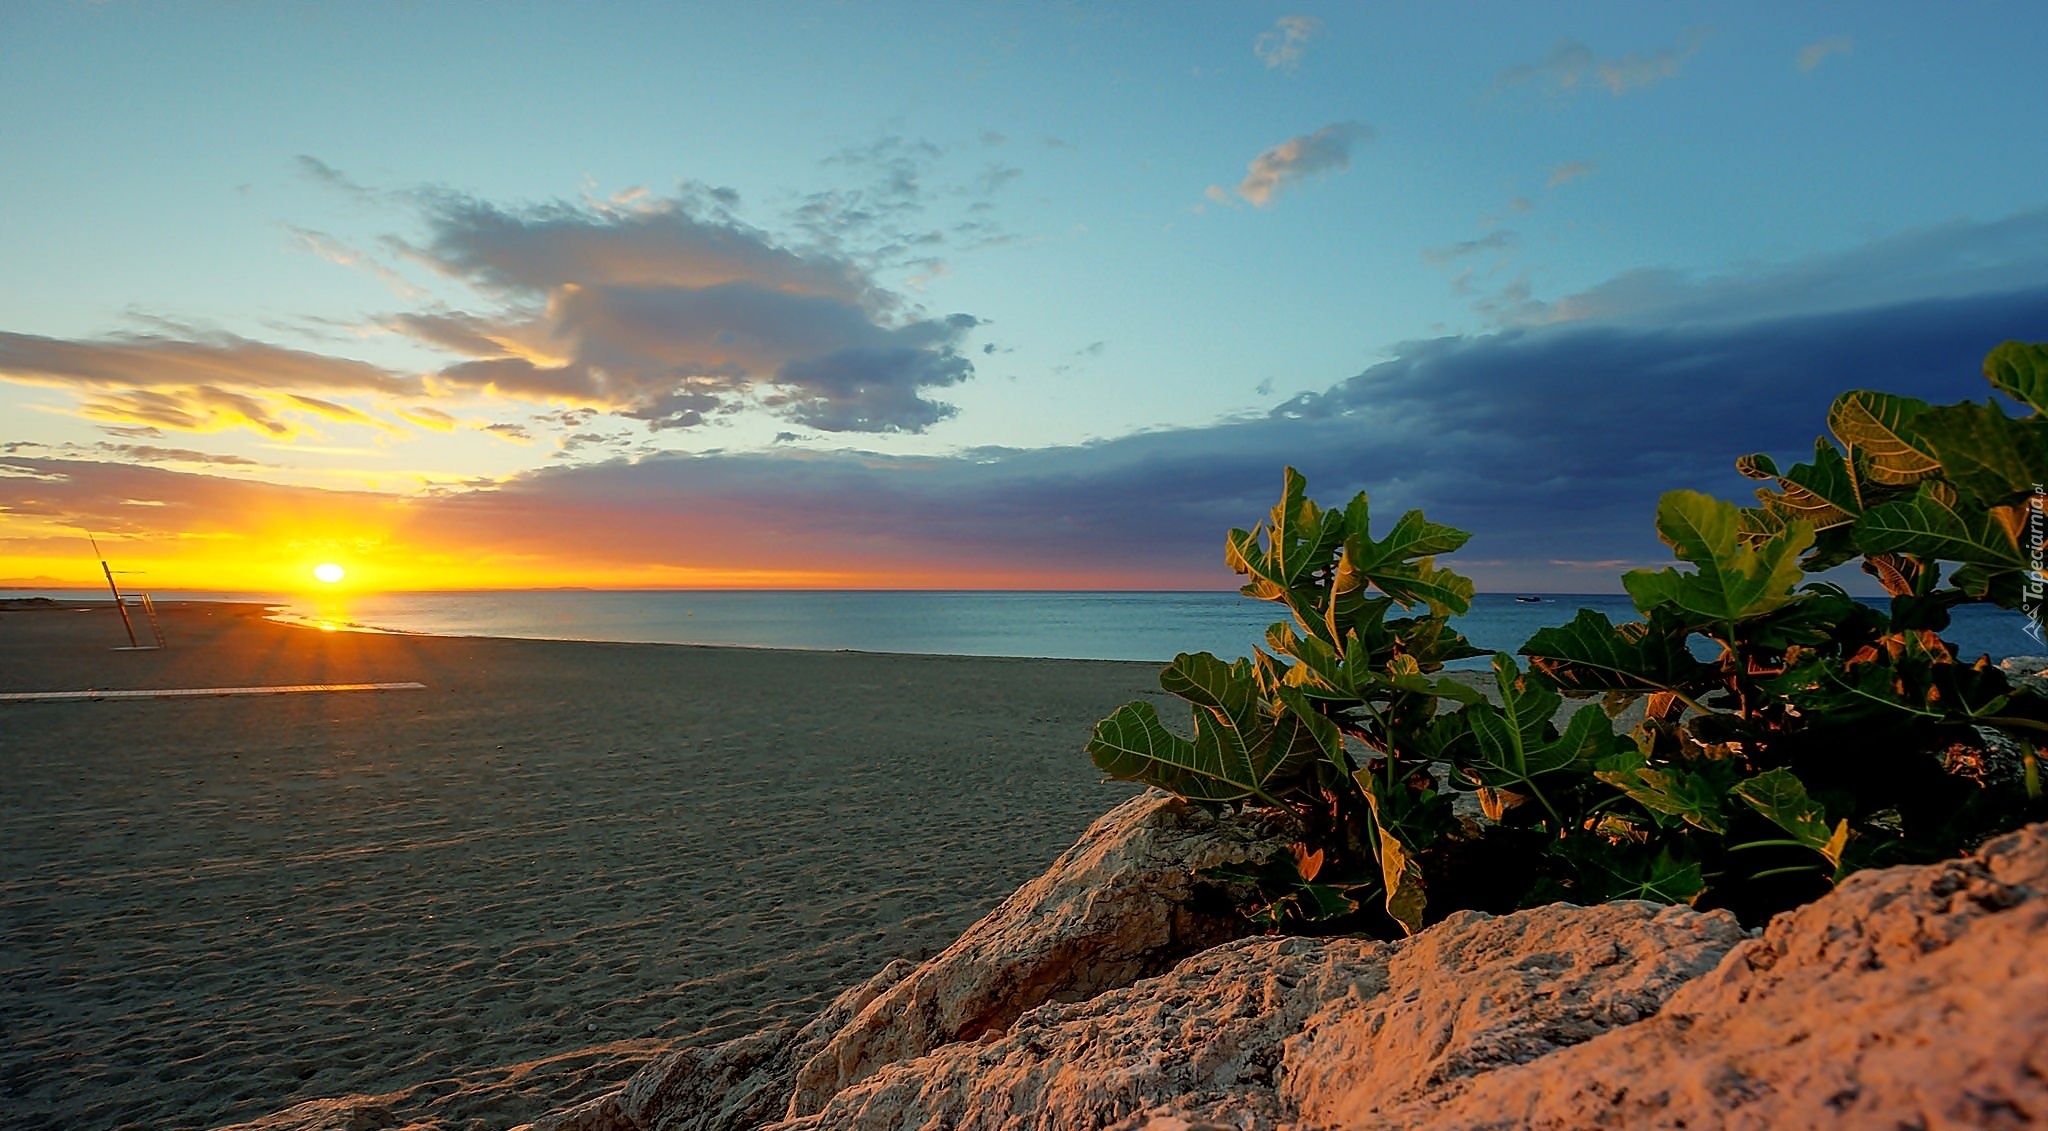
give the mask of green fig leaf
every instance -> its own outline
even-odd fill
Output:
[[[1325,512],[1306,496],[1306,480],[1292,466],[1284,470],[1282,499],[1273,507],[1267,520],[1250,531],[1232,529],[1226,539],[1225,562],[1234,572],[1251,576],[1252,581],[1241,588],[1243,595],[1266,600],[1287,600],[1292,591],[1304,585],[1310,572],[1325,565],[1342,536],[1343,518],[1342,512]]]
[[[1624,575],[1623,584],[1640,611],[1647,613],[1661,606],[1672,606],[1697,623],[1729,624],[1779,608],[1798,599],[1797,587],[1804,577],[1797,557],[1813,544],[1814,532],[1805,522],[1792,522],[1781,533],[1757,545],[1743,545],[1739,532],[1739,515],[1735,505],[1692,491],[1673,491],[1661,497],[1656,523],[1661,536],[1679,558],[1696,566],[1695,572],[1634,570]]]
[[[1804,520],[1818,532],[1852,524],[1864,508],[1859,487],[1850,463],[1834,445],[1824,438],[1816,438],[1814,462],[1798,465],[1776,477],[1779,489],[1758,488],[1757,495],[1767,509],[1788,520]]]
[[[1433,555],[1455,551],[1469,541],[1470,533],[1427,520],[1419,509],[1405,512],[1383,539],[1373,540],[1369,530],[1369,501],[1362,493],[1346,508],[1345,525],[1348,532],[1332,591],[1341,596],[1357,591],[1367,582],[1405,607],[1424,604],[1437,615],[1466,613],[1475,591],[1471,581],[1446,568],[1435,567]]]
[[[1486,788],[1527,790],[1542,799],[1534,779],[1576,766],[1589,767],[1612,743],[1612,728],[1603,710],[1590,704],[1571,715],[1562,735],[1551,724],[1563,700],[1547,683],[1524,681],[1512,658],[1503,652],[1494,656],[1494,669],[1500,705],[1476,702],[1433,724],[1434,742],[1467,777]]]
[[[2037,485],[2048,480],[2048,418],[2010,419],[1997,404],[1962,403],[1928,409],[1916,419],[1916,427],[1940,457],[1944,479],[1955,487],[1961,496],[1987,508],[2033,493]]]
[[[1695,658],[1685,644],[1689,630],[1668,610],[1655,610],[1647,620],[1614,626],[1602,612],[1582,609],[1571,623],[1539,630],[1520,649],[1535,668],[1566,692],[1691,692],[1709,684],[1715,675],[1713,667]]]
[[[1753,453],[1736,458],[1736,470],[1747,478],[1768,480],[1778,477],[1779,473],[1774,461],[1767,453]]]
[[[1656,851],[1603,851],[1580,840],[1561,851],[1575,860],[1602,900],[1643,900],[1667,904],[1693,904],[1707,887],[1701,862],[1682,858],[1667,848]]]
[[[1868,460],[1867,478],[1878,484],[1907,485],[1940,473],[1940,462],[1914,427],[1915,418],[1929,407],[1925,402],[1913,398],[1864,390],[1852,390],[1837,397],[1829,412],[1828,425],[1847,448],[1860,451]]]
[[[2014,532],[1998,522],[1989,510],[1964,504],[1954,489],[1941,482],[1927,482],[1911,497],[1877,505],[1859,517],[1854,531],[1859,546],[1868,554],[1900,553],[1930,559],[1972,564],[1998,569],[2026,569],[2029,563],[2020,551]]]
[[[1995,388],[2039,413],[2048,410],[2048,344],[2007,341],[1992,350],[1984,361],[1984,374]]]
[[[1803,784],[1790,770],[1778,768],[1736,784],[1733,793],[1785,832],[1791,840],[1822,855],[1834,870],[1835,878],[1841,878],[1850,831],[1846,818],[1830,827],[1823,805],[1808,796]]]
[[[1639,752],[1630,751],[1602,759],[1594,777],[1613,786],[1652,811],[1679,818],[1707,832],[1721,835],[1727,831],[1724,800],[1734,779],[1733,765],[1721,760],[1701,760],[1700,772],[1688,766],[1651,767]]]
[[[1138,701],[1127,704],[1096,725],[1087,749],[1093,762],[1113,779],[1145,782],[1192,801],[1226,803],[1254,799],[1278,806],[1280,795],[1295,788],[1311,765],[1330,756],[1324,743],[1330,732],[1319,729],[1283,705],[1268,709],[1260,702],[1251,660],[1226,664],[1209,653],[1183,654],[1161,674],[1162,687],[1194,705],[1195,739],[1191,742],[1164,728],[1151,704]]]

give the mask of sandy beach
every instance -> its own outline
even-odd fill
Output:
[[[501,1128],[602,1090],[671,1042],[726,1037],[806,1010],[890,960],[933,952],[1042,867],[1133,787],[1101,784],[1081,749],[1093,722],[1120,703],[1157,692],[1155,664],[933,657],[328,633],[266,622],[251,605],[165,605],[166,651],[128,653],[116,614],[105,603],[90,611],[0,611],[0,692],[420,681],[421,691],[0,704],[0,1123],[9,1128],[209,1128],[258,1118],[310,1098],[380,1093],[398,1117],[450,1127]]]

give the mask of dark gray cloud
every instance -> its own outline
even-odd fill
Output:
[[[1845,250],[1742,274],[1702,277],[1671,270],[1638,268],[1577,294],[1531,308],[1531,321],[1606,321],[1647,327],[1697,322],[1742,322],[1890,305],[1906,295],[1921,298],[1958,297],[2029,289],[2048,277],[2048,208],[2039,208],[1991,221],[1960,220],[1901,231]]]
[[[972,378],[974,366],[960,353],[967,333],[979,322],[970,316],[916,317],[849,261],[823,252],[796,252],[716,211],[680,198],[616,208],[556,204],[513,213],[465,197],[440,201],[430,216],[433,237],[417,254],[504,303],[491,314],[439,311],[397,314],[389,325],[428,343],[470,357],[441,371],[443,381],[519,397],[592,405],[661,428],[691,428],[716,414],[758,404],[821,431],[921,431],[954,411],[925,394]]]
[[[637,207],[599,209],[559,202],[511,212],[469,197],[445,196],[429,209],[430,242],[421,250],[441,271],[524,299],[542,298],[565,286],[628,285],[699,288],[738,281],[861,302],[873,288],[862,274],[843,261],[803,255],[778,246],[766,235],[721,215],[705,215],[683,199],[647,202]]]

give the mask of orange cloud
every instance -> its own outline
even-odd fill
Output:
[[[1356,121],[1332,123],[1310,134],[1294,137],[1261,153],[1250,162],[1246,176],[1236,188],[1237,195],[1258,208],[1266,208],[1279,193],[1305,179],[1348,168],[1352,149],[1356,144],[1372,140],[1375,134],[1371,127]]]
[[[184,388],[140,389],[101,392],[81,402],[79,411],[84,417],[116,425],[201,433],[244,428],[274,437],[289,438],[303,433],[303,429],[277,416],[270,405],[255,397],[210,386]]]

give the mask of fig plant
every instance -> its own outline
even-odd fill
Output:
[[[1146,702],[1128,704],[1097,725],[1088,752],[1111,778],[1146,782],[1207,806],[1256,806],[1289,815],[1301,843],[1270,862],[1224,874],[1260,892],[1246,912],[1265,924],[1408,934],[1456,909],[1506,910],[1559,899],[1643,898],[1732,908],[1750,923],[1816,896],[1855,868],[1943,856],[2021,820],[2040,798],[2032,741],[2048,728],[2048,700],[2012,686],[1988,661],[1965,663],[1939,635],[1955,605],[1979,600],[2038,612],[2041,481],[2048,475],[2048,347],[2007,342],[1985,364],[1992,385],[2029,411],[2011,418],[1995,403],[1942,406],[1861,390],[1838,397],[1814,460],[1781,473],[1767,455],[1744,456],[1738,469],[1775,482],[1748,511],[1687,490],[1661,499],[1656,528],[1684,568],[1633,571],[1621,579],[1641,619],[1618,625],[1593,610],[1535,634],[1521,649],[1529,670],[1505,653],[1491,656],[1493,698],[1444,669],[1448,662],[1481,655],[1452,625],[1473,601],[1473,582],[1436,563],[1469,538],[1412,510],[1375,538],[1367,495],[1331,511],[1316,506],[1294,468],[1266,522],[1228,534],[1225,563],[1248,580],[1241,591],[1287,609],[1249,658],[1227,663],[1208,653],[1176,656],[1161,685],[1193,706],[1194,738],[1176,735]],[[1889,611],[1861,605],[1838,586],[1805,577],[1859,558],[1892,596]],[[1602,700],[1563,711],[1566,696]]]

